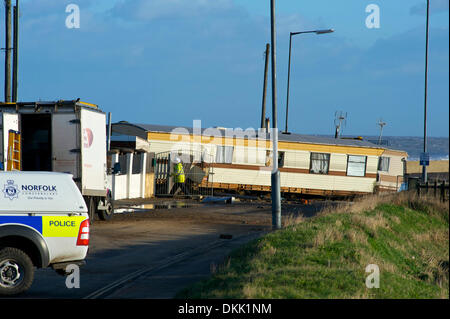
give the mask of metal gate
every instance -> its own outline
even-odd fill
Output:
[[[190,197],[201,196],[213,196],[213,157],[205,151],[202,152],[189,150],[187,151],[170,151],[159,153],[155,155],[155,195],[160,197],[167,196],[175,196],[182,195]],[[172,161],[178,157],[181,161],[185,175],[185,182],[183,186],[175,185],[173,176],[175,163]]]

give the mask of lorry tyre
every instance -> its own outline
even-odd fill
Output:
[[[97,209],[97,205],[96,201],[94,197],[88,197],[88,213],[90,221],[90,224],[93,224],[95,216]]]
[[[0,249],[0,295],[16,295],[24,292],[30,288],[34,278],[34,267],[30,258],[26,253],[19,249],[11,247],[8,247]]]
[[[108,194],[106,198],[105,199],[105,203],[106,209],[104,210],[100,210],[98,211],[98,215],[100,219],[106,221],[106,220],[110,220],[114,212],[112,198],[110,193],[108,191]]]

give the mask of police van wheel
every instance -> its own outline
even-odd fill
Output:
[[[30,288],[34,278],[34,269],[33,264],[29,256],[20,249],[9,247],[7,247],[0,250],[0,295],[15,295],[23,293]]]

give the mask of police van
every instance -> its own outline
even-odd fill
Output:
[[[84,200],[71,174],[48,172],[0,172],[0,295],[15,295],[23,292],[30,288],[34,278],[34,268],[40,268],[51,267],[59,273],[64,274],[66,267],[71,264],[82,265],[87,254],[89,242],[89,225],[88,210]]]

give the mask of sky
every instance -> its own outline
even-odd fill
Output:
[[[193,120],[201,120],[203,127],[256,128],[260,124],[263,86],[265,45],[270,42],[270,1],[252,0],[21,0],[19,87],[19,101],[77,99],[97,104],[105,112],[111,112],[113,121],[182,126],[193,126]],[[289,38],[289,32],[333,28],[335,33],[321,35],[303,34],[293,37],[292,47],[288,131],[303,134],[334,134],[334,118],[337,111],[347,112],[347,121],[342,133],[346,135],[378,135],[380,118],[387,123],[383,131],[384,136],[423,136],[426,0],[276,0],[276,47],[278,128],[285,129],[285,117]],[[449,137],[449,0],[430,0],[431,11],[430,20],[428,104],[428,135]],[[69,4],[76,4],[80,11],[80,28],[68,28],[65,21],[71,13],[65,10]],[[366,12],[366,8],[374,3],[379,9],[379,28],[367,28],[366,20],[374,12]],[[269,75],[266,116],[271,116],[271,80]],[[0,26],[4,26],[4,6],[0,8]],[[0,86],[4,87],[4,75],[1,67]],[[4,33],[0,32],[0,42],[4,48]]]

